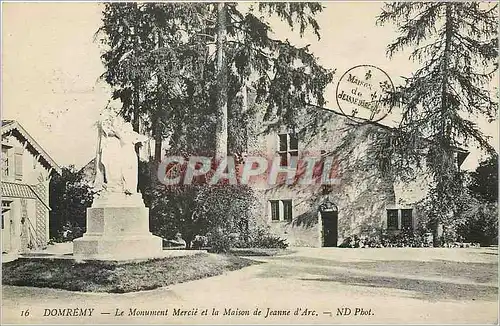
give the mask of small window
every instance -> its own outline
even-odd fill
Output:
[[[413,222],[412,213],[412,209],[402,209],[401,212],[401,228],[404,229],[410,230],[413,229]]]
[[[287,166],[289,161],[290,157],[298,157],[298,139],[296,135],[288,134],[278,134],[279,142],[279,148],[278,153],[280,157],[280,166]]]
[[[293,215],[292,200],[270,200],[271,214],[271,220],[274,221],[292,221],[293,217]]]
[[[271,207],[271,220],[274,221],[279,221],[279,201],[275,200],[277,201],[272,200],[274,201],[270,201]]]
[[[387,212],[387,228],[391,230],[396,230],[399,228],[398,225],[398,210],[396,209],[388,209]]]
[[[283,204],[284,220],[288,221],[292,221],[293,216],[292,211],[292,201],[290,200],[283,200],[282,202]]]

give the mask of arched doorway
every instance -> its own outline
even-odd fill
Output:
[[[320,205],[319,210],[321,216],[322,222],[322,247],[337,247],[338,243],[338,207],[333,203],[327,200],[322,204]]]

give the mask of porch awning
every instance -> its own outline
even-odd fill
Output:
[[[21,183],[5,182],[1,181],[1,192],[2,200],[6,198],[17,198],[36,199],[39,201],[50,211],[51,209],[48,204],[44,202],[30,185]]]
[[[1,194],[4,199],[6,197],[21,198],[36,199],[37,197],[36,196],[30,187],[26,184],[6,182],[2,182],[1,185]]]

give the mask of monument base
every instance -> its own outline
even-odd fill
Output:
[[[103,194],[94,200],[92,207],[87,209],[87,229],[83,237],[73,240],[73,257],[78,260],[126,260],[158,257],[162,252],[162,239],[149,233],[149,209],[145,207],[140,194],[127,195],[122,193]]]

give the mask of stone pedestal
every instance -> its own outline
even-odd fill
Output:
[[[113,260],[123,260],[156,257],[162,254],[162,239],[149,233],[149,209],[145,207],[140,194],[127,195],[123,193],[110,193],[102,195],[94,200],[92,207],[87,209],[87,227],[84,236],[73,241],[73,255],[75,259],[82,260],[98,259]]]

